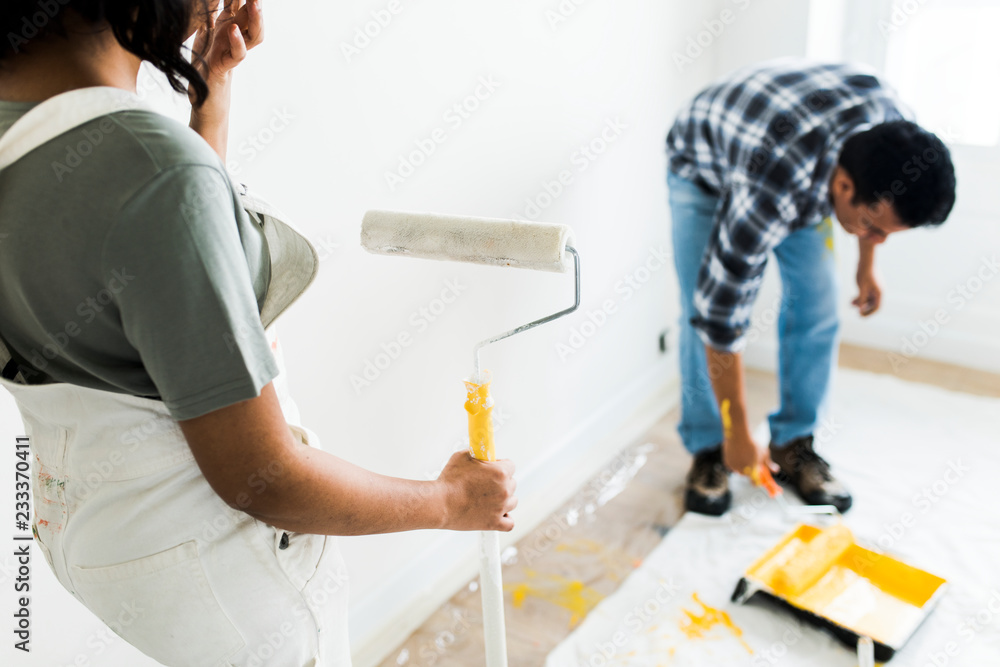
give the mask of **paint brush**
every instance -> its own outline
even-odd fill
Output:
[[[765,489],[769,496],[777,500],[785,513],[790,515],[807,514],[840,515],[839,509],[832,505],[791,505],[783,495],[783,489],[774,479],[766,465],[762,464],[755,470],[750,471],[748,475],[753,483],[757,486]]]

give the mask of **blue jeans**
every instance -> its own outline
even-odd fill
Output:
[[[824,409],[837,356],[838,311],[832,223],[828,218],[823,223],[795,231],[774,249],[782,284],[780,311],[767,310],[747,329],[750,336],[765,334],[777,322],[779,345],[778,371],[780,392],[780,408],[769,415],[771,441],[779,446],[814,432]],[[708,372],[704,345],[689,320],[695,313],[693,300],[703,256],[714,233],[714,215],[720,199],[703,191],[695,184],[670,172],[668,176],[674,258],[679,283],[681,303],[680,334],[680,365],[682,384],[681,421],[677,429],[686,449],[693,454],[720,444],[723,440],[721,420]]]

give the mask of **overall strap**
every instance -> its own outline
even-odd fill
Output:
[[[77,89],[56,95],[36,105],[15,122],[0,138],[0,171],[12,164],[34,149],[59,136],[91,120],[108,114],[131,109],[152,110],[133,93],[115,87],[99,86]]]

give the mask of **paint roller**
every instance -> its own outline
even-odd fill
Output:
[[[854,537],[849,528],[841,522],[823,530],[799,548],[786,563],[776,570],[772,579],[773,590],[786,597],[794,597],[811,587],[839,560],[854,543]]]
[[[481,370],[479,354],[483,347],[551,321],[575,311],[580,306],[580,262],[578,253],[572,246],[572,231],[567,225],[433,214],[373,210],[366,213],[362,221],[361,244],[367,251],[378,254],[475,263],[566,273],[570,270],[570,254],[575,277],[575,301],[573,306],[479,342],[474,348],[474,373],[466,383],[467,396],[464,408],[467,412],[471,454],[478,460],[496,461],[492,419],[493,400],[490,394],[491,373]],[[499,536],[495,531],[481,532],[480,571],[487,667],[506,667],[507,663]]]

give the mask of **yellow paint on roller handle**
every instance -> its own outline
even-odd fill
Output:
[[[468,414],[468,420],[470,443],[470,451],[473,457],[482,461],[496,461],[492,417],[493,401],[489,391],[491,378],[489,372],[485,371],[482,375],[484,380],[480,385],[470,380],[465,381],[467,391],[467,398],[465,408]]]
[[[815,584],[848,550],[854,543],[853,535],[847,526],[841,523],[825,529],[806,543],[783,565],[775,571],[772,581],[775,592],[786,597],[798,595]]]

